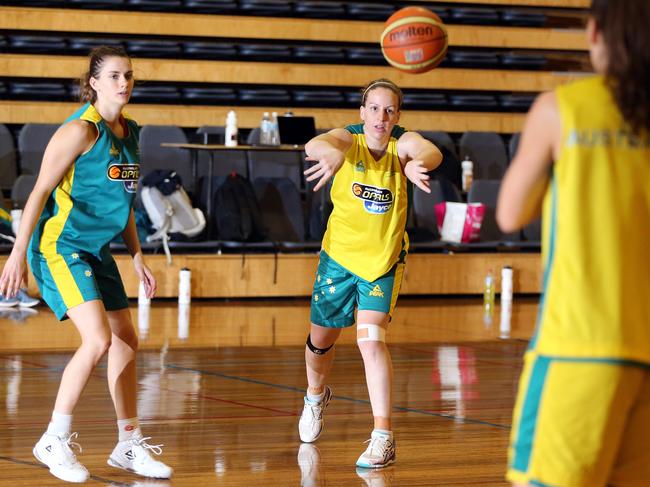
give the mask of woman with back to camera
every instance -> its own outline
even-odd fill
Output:
[[[497,220],[505,233],[523,228],[542,210],[544,278],[537,328],[525,357],[513,419],[509,457],[508,479],[517,486],[600,487],[606,485],[620,487],[647,486],[650,482],[650,254],[648,239],[650,232],[650,8],[648,0],[594,0],[588,21],[587,34],[591,60],[597,74],[540,95],[527,117],[517,154],[504,178],[497,208]]]
[[[50,424],[32,451],[37,459],[48,466],[54,476],[70,482],[85,482],[90,474],[76,457],[72,447],[79,447],[71,428],[73,411],[97,363],[108,353],[107,379],[117,418],[118,442],[108,459],[109,465],[149,477],[169,478],[173,472],[170,467],[152,457],[150,452],[161,454],[160,445],[148,445],[139,427],[136,408],[137,390],[136,363],[137,338],[130,316],[126,294],[115,262],[109,252],[109,243],[116,235],[121,234],[132,257],[135,270],[150,298],[155,294],[156,281],[144,261],[137,235],[132,205],[139,175],[138,125],[121,111],[129,101],[134,81],[130,58],[121,48],[101,46],[90,52],[88,73],[81,80],[81,98],[86,104],[75,112],[55,133],[46,148],[38,178],[24,210],[15,244],[0,277],[0,294],[14,296],[27,276],[26,259],[44,299],[60,321],[69,317],[80,334],[81,343],[63,372]]]
[[[410,181],[424,191],[430,192],[427,173],[439,165],[442,158],[440,151],[416,132],[410,132],[397,125],[401,115],[402,91],[388,79],[378,79],[368,84],[363,91],[360,112],[363,123],[332,130],[309,141],[305,148],[307,159],[316,163],[305,171],[308,181],[317,181],[313,191],[321,189],[332,178],[331,196],[334,207],[323,240],[311,305],[311,326],[305,351],[308,387],[299,427],[300,439],[307,444],[313,442],[320,436],[323,425],[323,413],[333,394],[326,384],[334,356],[333,347],[343,328],[354,325],[356,308],[357,340],[363,359],[374,420],[374,426],[368,446],[356,462],[357,466],[364,468],[381,468],[395,462],[395,443],[392,431],[392,364],[385,340],[386,331],[398,296],[408,245],[408,237],[405,231]]]

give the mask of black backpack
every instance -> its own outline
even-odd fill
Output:
[[[213,206],[212,215],[218,238],[224,240],[247,242],[256,242],[265,240],[266,233],[259,204],[252,186],[248,179],[234,172],[225,177],[214,177],[213,182]]]

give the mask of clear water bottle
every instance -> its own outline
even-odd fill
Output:
[[[227,115],[226,120],[225,134],[224,141],[226,146],[233,147],[238,145],[238,135],[237,118],[236,113],[232,110],[230,110]]]
[[[495,282],[494,275],[492,269],[490,269],[487,274],[485,278],[484,295],[484,312],[491,315],[494,309],[495,297]]]
[[[473,181],[473,163],[466,155],[465,160],[461,162],[462,171],[462,177],[461,181],[462,185],[462,191],[466,193],[469,192],[471,185]]]
[[[269,112],[264,112],[262,119],[260,123],[260,134],[259,141],[260,145],[271,145],[271,132],[272,128],[271,123]]]
[[[277,116],[278,118],[277,112],[272,112],[271,119],[271,128],[270,145],[276,146],[280,146],[280,139],[278,121]]]

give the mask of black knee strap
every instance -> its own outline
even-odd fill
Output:
[[[323,355],[328,352],[331,348],[333,348],[334,344],[333,344],[328,347],[323,349],[315,347],[311,341],[311,338],[310,333],[307,338],[306,344],[308,348],[309,348],[311,352],[317,355]]]

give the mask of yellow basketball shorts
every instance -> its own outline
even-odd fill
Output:
[[[607,360],[569,359],[539,356],[533,350],[526,353],[513,418],[509,451],[508,480],[514,483],[558,487],[638,487],[650,485],[650,366]]]

